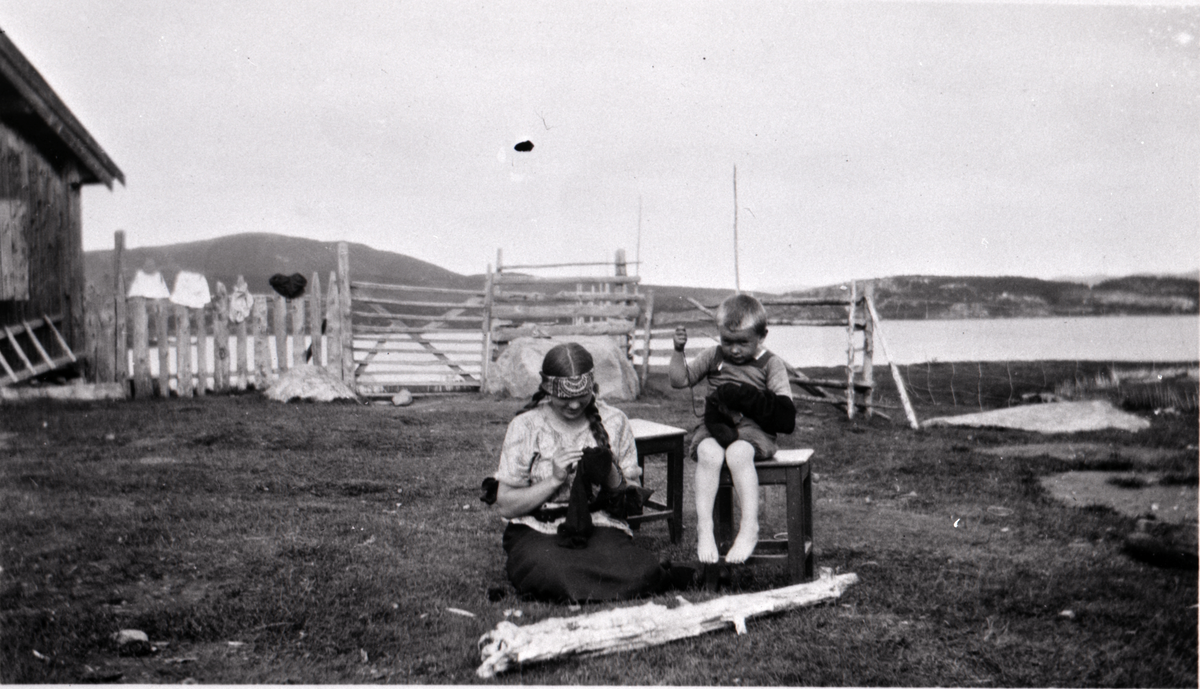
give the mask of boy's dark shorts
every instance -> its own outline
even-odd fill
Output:
[[[773,457],[777,451],[776,436],[767,433],[753,422],[744,418],[737,425],[739,439],[749,442],[755,449],[754,462],[762,461]],[[693,461],[697,461],[697,448],[702,440],[712,437],[705,425],[701,422],[692,433],[689,448],[688,455]]]

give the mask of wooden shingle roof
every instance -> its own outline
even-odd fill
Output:
[[[84,184],[102,183],[111,189],[115,180],[125,183],[124,174],[108,156],[70,111],[40,74],[16,47],[4,32],[0,29],[0,119],[41,149],[53,164],[62,164],[67,157],[76,161]]]

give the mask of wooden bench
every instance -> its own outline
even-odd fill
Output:
[[[667,483],[665,501],[648,500],[643,515],[628,518],[628,522],[634,528],[644,522],[667,519],[671,543],[678,543],[682,536],[684,461],[687,430],[641,419],[629,419],[636,442],[639,466],[643,468],[646,456],[662,454],[667,458]],[[640,480],[644,487],[644,473]]]
[[[747,564],[786,560],[789,583],[794,584],[812,580],[814,568],[812,515],[812,485],[810,459],[815,451],[811,449],[778,450],[772,459],[755,464],[760,486],[775,485],[786,485],[786,509],[787,539],[760,539],[752,556],[746,560]],[[723,467],[714,511],[715,531],[719,551],[723,557],[733,542],[732,480],[727,467]],[[706,578],[709,588],[715,586],[719,567],[706,567]]]

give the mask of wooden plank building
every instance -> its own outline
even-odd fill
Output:
[[[0,355],[4,355],[6,370],[0,370],[0,384],[26,378],[50,368],[67,353],[85,350],[84,272],[81,217],[81,186],[100,183],[111,189],[115,180],[125,183],[123,174],[4,32],[0,31]]]

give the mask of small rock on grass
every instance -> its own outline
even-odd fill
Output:
[[[413,403],[413,397],[410,391],[406,389],[402,389],[400,392],[393,396],[391,401],[394,406],[407,406]]]
[[[146,633],[140,630],[131,630],[127,629],[118,631],[112,635],[112,639],[115,644],[120,655],[127,655],[138,656],[150,654],[153,650],[152,646]]]

